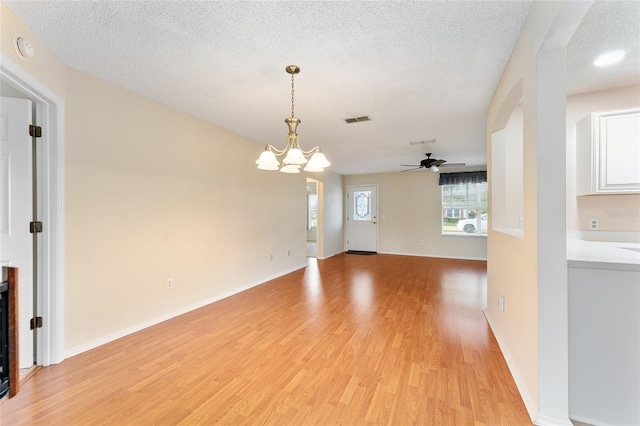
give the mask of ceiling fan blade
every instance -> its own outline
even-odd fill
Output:
[[[403,170],[400,172],[404,172],[411,171],[420,169],[423,167],[415,167],[415,168]]]
[[[466,163],[447,163],[439,166],[440,167],[462,167],[466,165]]]
[[[447,161],[445,160],[439,159],[441,160],[436,160],[431,163],[431,165],[439,166],[445,163]]]
[[[413,167],[417,167],[419,168],[423,166],[419,165],[410,165],[402,164],[400,166]]]

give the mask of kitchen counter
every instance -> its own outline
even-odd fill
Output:
[[[575,239],[567,239],[567,252],[568,266],[573,268],[604,269],[630,271],[640,271],[640,243],[632,242],[616,242],[594,241]]]

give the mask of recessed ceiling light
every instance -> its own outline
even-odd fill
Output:
[[[626,53],[620,49],[615,51],[608,52],[599,56],[593,63],[594,66],[601,67],[608,66],[616,63],[622,60]]]

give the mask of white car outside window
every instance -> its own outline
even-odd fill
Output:
[[[467,219],[458,221],[457,228],[459,231],[463,231],[467,233],[475,233],[477,225],[477,217],[472,219]],[[487,227],[487,214],[483,214],[481,217],[481,230],[486,233]]]

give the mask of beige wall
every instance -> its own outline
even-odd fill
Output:
[[[259,144],[69,68],[66,73],[67,103],[67,348],[73,349],[137,325],[229,294],[305,265],[306,184],[304,174],[293,176],[257,170],[254,162],[261,149]],[[174,289],[166,289],[166,278],[174,278]]]
[[[2,53],[64,99],[66,112],[65,204],[65,329],[67,354],[74,354],[167,318],[229,295],[306,265],[305,227],[306,219],[305,174],[293,176],[257,170],[254,162],[264,145],[240,136],[70,68],[58,61],[2,3]],[[342,251],[342,176],[328,171],[316,177],[324,182],[326,224],[324,235],[325,254],[329,256]],[[36,56],[28,60],[19,59],[10,41],[14,33],[24,35],[35,45]],[[166,289],[166,278],[173,278],[174,289]]]
[[[486,259],[486,238],[471,236],[443,236],[441,229],[442,212],[441,207],[441,190],[438,182],[439,174],[423,170],[413,172],[344,176],[344,185],[378,184],[378,202],[379,232],[378,251],[381,253],[473,259]],[[424,240],[424,244],[420,245],[420,240]]]
[[[65,96],[65,65],[55,57],[48,50],[18,18],[8,9],[4,3],[0,3],[0,26],[1,30],[0,45],[2,53],[8,58],[16,63],[63,99]],[[34,57],[27,59],[23,59],[18,55],[13,46],[13,39],[14,35],[18,35],[28,40],[33,44],[35,51]]]
[[[576,152],[576,137],[575,124],[592,112],[640,106],[640,86],[635,86],[612,90],[590,93],[568,97],[567,102],[567,226],[569,230],[589,230],[589,219],[594,218],[600,219],[600,231],[627,231],[640,232],[640,218],[637,214],[640,210],[640,194],[576,196],[576,168],[575,164]],[[631,213],[626,215],[622,212]]]
[[[497,87],[487,112],[487,136],[489,192],[489,202],[492,206],[492,167],[491,134],[504,128],[519,100],[523,98],[523,198],[525,225],[522,238],[494,231],[490,213],[487,254],[488,266],[487,306],[485,313],[500,346],[532,419],[536,419],[539,408],[538,321],[538,258],[537,247],[536,110],[536,64],[537,54],[559,8],[561,3],[534,3],[513,53]],[[498,302],[501,297],[505,298],[505,312],[500,311]]]

